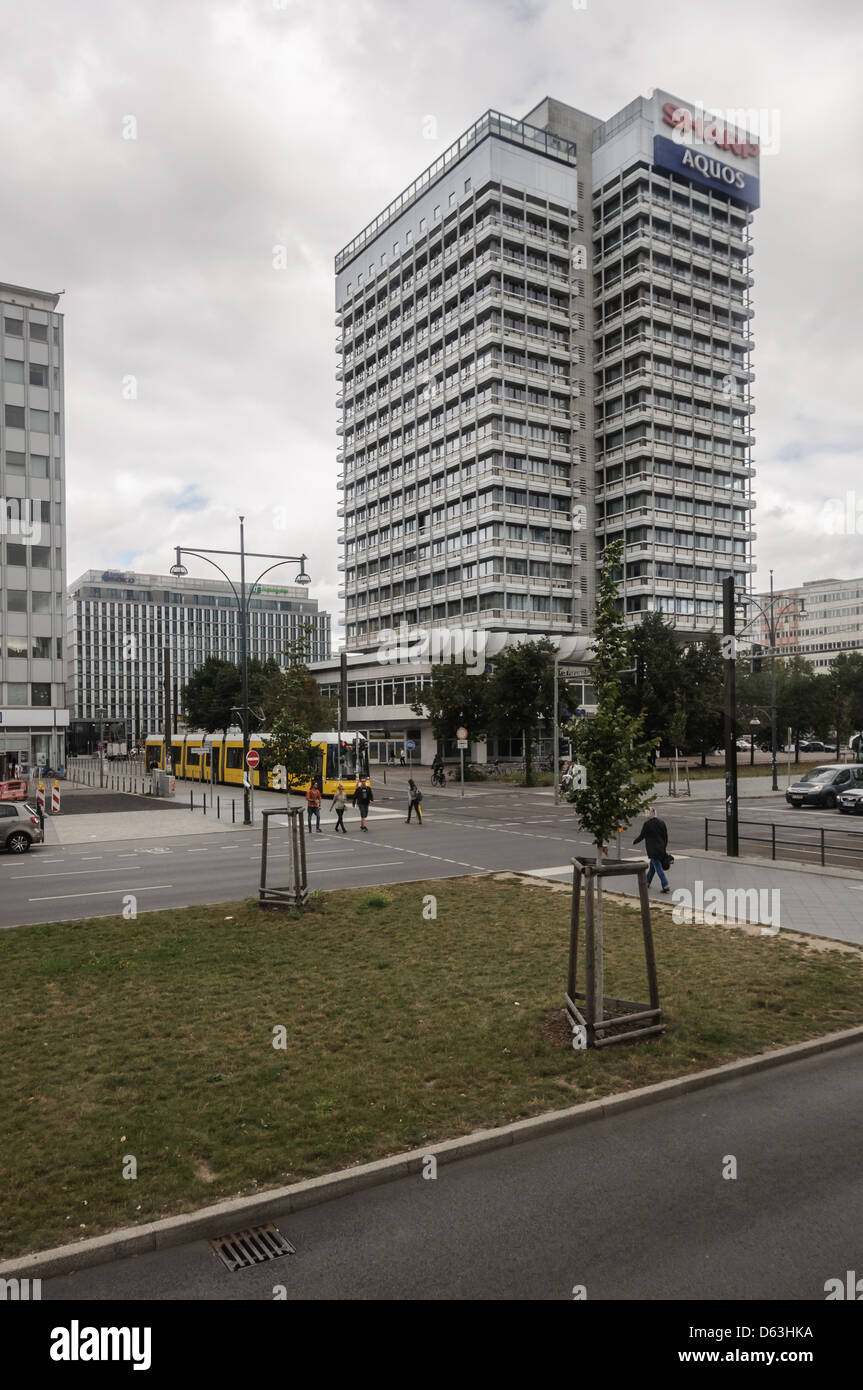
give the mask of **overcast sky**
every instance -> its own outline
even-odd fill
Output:
[[[245,511],[250,549],[308,554],[313,596],[337,614],[337,586],[333,256],[486,108],[521,117],[546,94],[605,118],[656,86],[711,108],[764,108],[778,133],[761,162],[762,207],[755,217],[756,581],[766,586],[770,565],[779,587],[821,577],[863,576],[863,512],[860,228],[861,170],[858,96],[863,9],[852,0],[586,0],[435,0],[36,0],[28,5],[0,0],[3,107],[0,280],[64,292],[68,501],[68,575],[111,566],[166,573],[176,544],[235,547],[238,512]],[[824,516],[830,498],[860,517],[843,535]],[[274,247],[286,247],[285,269],[274,268]]]

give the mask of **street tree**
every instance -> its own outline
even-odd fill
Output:
[[[280,788],[289,792],[296,789],[319,770],[320,752],[310,741],[310,730],[284,712],[274,722],[269,732],[269,738],[264,742],[260,751],[262,779],[280,767],[284,769],[284,785]]]
[[[553,729],[554,697],[554,658],[556,647],[547,637],[532,641],[526,641],[506,649],[495,660],[488,693],[489,727],[496,735],[511,736],[515,731],[522,735],[525,764],[525,785],[533,786],[533,752],[538,721],[542,720],[547,729]],[[558,695],[564,705],[575,701],[575,694],[565,685]]]
[[[682,656],[682,684],[687,716],[688,750],[699,752],[702,767],[706,766],[707,754],[721,745],[723,737],[723,687],[724,673],[719,636],[710,633],[700,641],[691,643]]]
[[[208,657],[193,673],[181,691],[181,705],[188,727],[208,732],[224,732],[231,726],[240,722],[239,710],[242,704],[242,669],[240,665],[217,657]],[[262,704],[266,687],[279,672],[278,664],[272,657],[263,662],[255,657],[248,660],[248,695],[250,710],[250,733],[255,731],[262,721]]]
[[[640,623],[629,631],[627,641],[627,658],[623,666],[631,668],[634,672],[626,677],[621,688],[623,704],[631,715],[643,714],[643,729],[645,737],[661,741],[662,750],[669,751],[673,746],[671,723],[680,686],[681,644],[672,626],[667,623],[660,612],[645,614]]]
[[[433,666],[430,681],[426,682],[416,700],[411,706],[412,712],[420,718],[427,717],[431,723],[437,741],[455,740],[457,727],[467,727],[471,740],[484,738],[488,732],[489,716],[489,677],[484,671],[471,674],[464,665],[438,664]]]

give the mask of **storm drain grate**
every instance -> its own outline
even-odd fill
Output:
[[[295,1248],[272,1224],[251,1229],[211,1241],[211,1246],[229,1271],[233,1272],[286,1255],[296,1253]]]

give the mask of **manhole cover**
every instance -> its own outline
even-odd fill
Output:
[[[296,1252],[294,1246],[284,1238],[273,1224],[254,1228],[211,1241],[211,1246],[228,1270],[232,1272]]]

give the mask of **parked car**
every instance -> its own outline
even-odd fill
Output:
[[[27,782],[20,779],[11,779],[0,783],[0,801],[25,801],[28,794]]]
[[[33,843],[40,843],[45,839],[36,811],[26,803],[0,802],[0,847],[12,853],[20,854],[29,851]]]
[[[816,766],[810,769],[786,790],[786,801],[795,806],[812,805],[821,806],[832,809],[837,806],[839,795],[854,788],[863,788],[863,767],[835,764]]]
[[[833,746],[816,740],[810,740],[806,741],[800,741],[800,752],[814,752],[833,751]]]
[[[841,814],[863,814],[863,785],[840,793],[838,800],[838,807]]]

